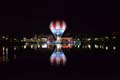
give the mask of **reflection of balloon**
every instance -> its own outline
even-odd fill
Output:
[[[52,64],[65,64],[66,62],[66,57],[62,51],[58,52],[53,52],[50,58],[51,65]]]
[[[66,23],[64,21],[60,21],[56,20],[54,22],[53,20],[50,24],[50,29],[52,33],[58,35],[63,34],[66,29]]]

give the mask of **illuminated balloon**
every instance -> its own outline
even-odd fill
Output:
[[[65,21],[64,21],[55,20],[51,22],[49,27],[50,27],[51,32],[54,34],[59,35],[64,33],[66,29],[66,25]]]

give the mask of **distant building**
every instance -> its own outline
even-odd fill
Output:
[[[63,37],[62,36],[61,41],[72,41],[74,39],[71,37]]]

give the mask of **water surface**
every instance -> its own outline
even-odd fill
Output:
[[[62,49],[58,50],[58,52],[61,51],[62,55],[62,57],[60,57],[61,55],[54,55],[57,56],[56,62],[55,59],[51,63],[51,58],[52,54],[56,54],[55,53],[56,46],[41,45],[33,44],[35,45],[25,46],[26,45],[20,46],[1,46],[0,49],[0,69],[1,77],[6,78],[13,80],[33,79],[35,80],[38,79],[59,79],[57,80],[64,79],[71,79],[69,80],[78,79],[96,79],[106,79],[119,78],[120,72],[120,59],[119,46],[113,45],[114,46],[108,45],[96,45],[92,46],[88,44],[89,45],[74,45],[67,47],[62,47]]]

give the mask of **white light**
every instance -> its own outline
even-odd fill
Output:
[[[4,50],[2,54],[5,55],[5,54]]]
[[[75,46],[76,48],[76,45]]]
[[[71,44],[68,44],[69,47],[71,47]]]
[[[16,47],[14,47],[14,50],[16,50]]]
[[[26,45],[28,45],[27,41],[25,44]]]
[[[61,49],[62,45],[60,44],[55,45],[57,46],[57,49]]]
[[[105,49],[108,50],[108,46],[106,46]]]
[[[28,46],[24,45],[24,49],[26,49],[26,47]]]
[[[57,37],[57,41],[60,41],[62,39],[59,37]]]
[[[113,50],[116,50],[116,46],[113,46]]]
[[[5,47],[3,45],[3,55],[5,55]]]
[[[1,37],[4,39],[5,37],[6,36]]]
[[[78,49],[80,46],[81,45],[78,45]]]
[[[33,48],[33,45],[31,45],[31,48]]]
[[[95,40],[98,40],[98,38],[95,38]]]
[[[26,37],[22,38],[25,40],[26,40]]]
[[[8,48],[6,48],[6,58],[8,55]]]
[[[116,39],[115,35],[113,38],[114,39]]]
[[[109,37],[107,36],[104,38],[109,39]]]
[[[28,40],[24,37],[23,40],[24,41]]]
[[[47,48],[47,44],[42,44],[42,48]]]
[[[91,46],[92,45],[88,44],[88,48],[91,48]]]
[[[40,45],[38,45],[38,48],[40,48]]]
[[[3,50],[4,52],[5,48],[3,45]]]
[[[92,40],[90,39],[92,38],[88,38],[88,41]]]
[[[8,48],[6,48],[6,52],[8,52]]]
[[[95,44],[95,48],[98,48],[98,45]]]
[[[8,38],[5,39],[8,40]]]
[[[40,39],[37,40],[40,41]]]

